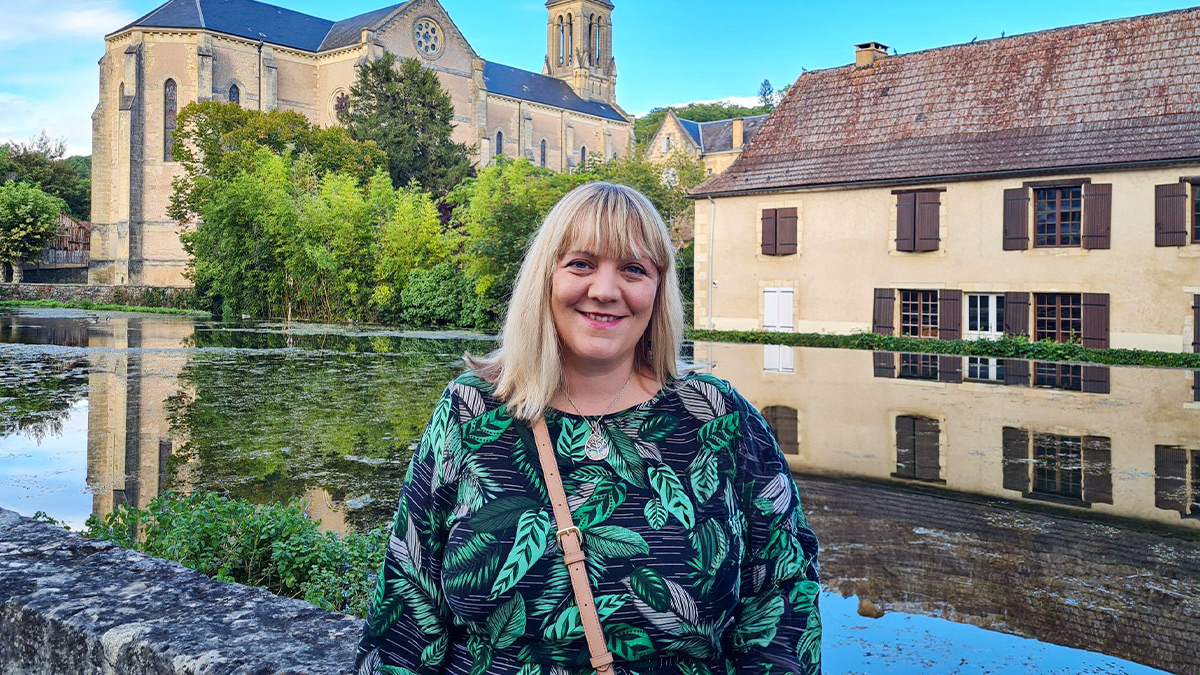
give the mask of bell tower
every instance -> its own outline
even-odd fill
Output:
[[[544,74],[563,80],[583,99],[615,104],[615,93],[617,74],[615,60],[612,54],[612,12],[615,6],[608,0],[549,0],[545,3],[548,10],[548,43]]]

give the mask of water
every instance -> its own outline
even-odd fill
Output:
[[[1022,362],[969,362],[860,352],[699,343],[694,357],[736,386],[771,421],[805,496],[807,513],[822,542],[826,673],[1111,673],[1200,672],[1200,412],[1191,371],[1044,366]],[[227,326],[174,317],[59,310],[0,312],[0,506],[29,515],[40,510],[78,529],[91,513],[106,514],[120,503],[142,505],[165,490],[214,490],[259,501],[304,497],[324,527],[337,531],[371,528],[389,519],[409,456],[442,386],[460,370],[462,351],[486,352],[492,343],[477,336],[271,325]]]

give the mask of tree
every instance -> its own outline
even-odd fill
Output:
[[[769,79],[764,79],[760,86],[758,94],[760,107],[772,109],[775,107],[777,101],[776,97],[776,93]]]
[[[178,115],[172,157],[183,167],[183,174],[175,179],[168,214],[179,221],[190,220],[225,182],[254,164],[254,158],[261,148],[278,155],[289,152],[302,161],[305,174],[300,177],[310,188],[327,172],[343,172],[366,182],[387,160],[374,144],[355,141],[343,127],[320,128],[298,112],[277,110],[267,112],[245,109],[238,105],[209,101],[187,105]]]
[[[395,188],[405,187],[414,181],[437,196],[445,195],[468,175],[474,150],[452,140],[454,109],[450,96],[442,87],[435,72],[422,66],[417,59],[405,58],[397,65],[395,56],[386,52],[383,58],[361,65],[349,95],[349,104],[338,116],[352,137],[360,141],[374,141],[387,156],[389,173]]]
[[[377,283],[372,298],[372,304],[382,317],[393,320],[400,318],[401,295],[406,294],[411,275],[430,270],[450,259],[457,242],[445,231],[437,203],[430,194],[413,185],[396,192],[392,215],[383,222],[379,235],[379,251],[375,266]],[[432,327],[435,323],[421,324]]]
[[[86,220],[90,219],[90,158],[86,162],[86,170],[77,157],[65,158],[66,148],[64,141],[51,139],[43,130],[38,136],[25,143],[9,143],[4,145],[0,162],[0,182],[22,181],[34,184],[47,193],[62,200],[65,204],[65,210],[77,219]]]
[[[592,167],[594,178],[633,187],[648,197],[668,225],[675,224],[679,218],[689,218],[693,207],[692,201],[688,198],[688,192],[707,177],[703,165],[699,159],[681,151],[675,151],[662,163],[648,161],[644,155],[639,154],[621,159],[613,159]],[[676,230],[671,233],[678,239]]]
[[[13,283],[20,283],[22,279],[22,262],[35,260],[42,250],[53,242],[60,230],[56,219],[66,206],[62,200],[48,194],[36,186],[24,181],[0,185],[0,263],[8,263],[13,268]]]

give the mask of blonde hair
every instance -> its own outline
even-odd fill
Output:
[[[658,287],[648,326],[635,348],[635,369],[663,383],[678,376],[677,364],[683,333],[683,312],[675,263],[675,252],[666,227],[650,201],[638,191],[626,186],[597,182],[577,187],[562,198],[550,211],[530,244],[514,285],[498,348],[486,357],[464,356],[471,370],[495,386],[495,394],[506,401],[511,416],[529,421],[541,415],[562,384],[561,348],[551,311],[551,289],[553,274],[561,256],[574,249],[617,257],[647,257],[658,270]]]

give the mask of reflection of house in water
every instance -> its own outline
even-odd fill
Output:
[[[88,461],[88,483],[94,492],[94,514],[102,516],[108,514],[120,503],[143,508],[149,500],[159,495],[167,477],[167,462],[174,448],[164,402],[179,390],[178,375],[187,360],[177,352],[156,350],[177,350],[195,329],[192,320],[169,321],[162,318],[114,317],[92,324],[88,329],[88,346],[112,350],[93,352],[94,363],[89,380]]]
[[[696,344],[696,357],[714,362],[713,374],[729,379],[771,424],[804,492],[808,515],[822,542],[824,580],[843,594],[857,594],[885,607],[923,613],[1112,654],[1176,672],[1200,672],[1200,516],[1200,405],[1195,404],[1191,371],[1104,367],[786,347],[793,374],[772,369],[782,356],[760,345]]]

